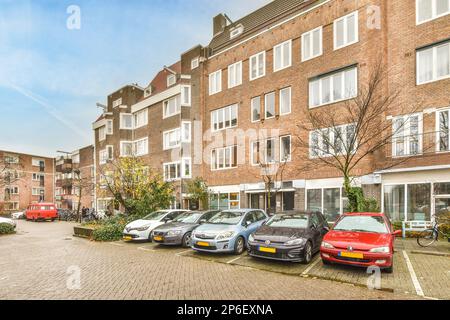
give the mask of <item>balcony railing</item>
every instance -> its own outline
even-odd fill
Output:
[[[396,137],[392,138],[392,142],[385,146],[385,155],[390,158],[405,157],[433,154],[450,151],[450,134],[443,132],[428,132],[428,133]]]

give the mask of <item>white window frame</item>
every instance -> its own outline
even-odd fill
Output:
[[[249,59],[249,75],[250,81],[251,81],[264,77],[266,74],[266,52],[264,51],[262,51],[254,55],[252,55]],[[255,59],[256,59],[256,75],[254,78],[252,75],[252,60]],[[258,69],[258,67],[260,63],[260,59],[264,60],[263,61],[263,69],[262,74],[258,74],[259,67]]]
[[[133,125],[134,129],[140,128],[148,125],[148,109],[143,109],[133,114]],[[138,123],[139,121],[139,116],[140,116],[144,114],[142,123]]]
[[[190,107],[191,105],[191,86],[189,85],[182,85],[181,88],[181,98],[180,96],[181,102],[181,106]]]
[[[313,79],[309,80],[309,100],[308,104],[310,109],[328,105],[343,101],[352,99],[358,96],[358,73],[359,71],[357,66],[353,67],[346,68],[321,76],[319,76]],[[345,73],[353,69],[357,70],[356,71],[355,76],[355,87],[356,91],[350,97],[345,97],[345,89],[346,85],[345,80]],[[340,73],[342,78],[341,80],[342,92],[343,98],[334,100],[334,84],[333,77]],[[323,98],[323,94],[322,90],[323,86],[323,80],[331,77],[330,84],[330,101],[326,102],[322,102]],[[312,99],[311,101],[312,93],[312,84],[318,81],[319,83],[319,99],[320,101],[318,105],[312,105]]]
[[[209,94],[210,96],[218,93],[222,91],[222,69],[218,70],[209,74]]]
[[[292,39],[285,41],[273,47],[273,71],[275,72],[283,70],[292,66]],[[288,44],[289,55],[289,59],[288,62],[284,61],[284,55],[285,45]],[[276,69],[276,61],[277,57],[276,52],[279,47],[280,49],[280,67]]]
[[[238,104],[234,104],[222,108],[211,111],[211,130],[212,132],[216,132],[227,129],[236,127],[238,126],[239,118],[239,106]],[[232,111],[235,106],[236,110],[236,124],[232,126],[232,116],[233,112]],[[219,113],[223,113],[223,127],[219,129]],[[228,112],[229,113],[230,121],[230,125],[226,126],[225,114]],[[213,128],[215,123],[217,123],[217,129]]]
[[[120,156],[123,157],[128,157],[133,155],[133,141],[120,141]],[[124,154],[124,144],[131,144],[131,154]]]
[[[446,41],[433,45],[432,45],[422,49],[416,50],[416,83],[417,85],[421,85],[430,83],[450,78],[450,72],[448,75],[439,77],[437,75],[437,64],[438,66],[437,51],[438,47],[447,45],[448,46],[449,54],[449,60],[450,58],[450,41]],[[432,65],[432,79],[427,81],[419,82],[419,53],[427,50],[431,50],[432,52],[432,60],[433,58]]]
[[[181,179],[181,175],[182,170],[181,165],[182,165],[180,161],[174,161],[176,162],[171,162],[163,163],[163,174],[164,180],[168,182],[180,180]],[[170,167],[171,165],[175,165],[175,177],[173,178],[167,178],[166,175],[167,171],[167,167]],[[179,172],[180,170],[181,172]]]
[[[264,119],[270,119],[275,118],[276,114],[276,92],[274,91],[267,93],[264,96]],[[273,93],[274,99],[273,98],[274,105],[273,116],[269,117],[267,117],[267,110],[268,102],[267,104],[268,96],[272,95]]]
[[[108,119],[107,121],[106,119],[106,135],[113,135],[114,130],[113,129],[113,121],[112,119]]]
[[[317,130],[313,130],[309,132],[309,158],[312,159],[316,159],[320,157],[333,157],[332,150],[332,146],[329,147],[331,148],[330,153],[326,154],[321,150],[325,149],[323,147],[323,140],[322,135],[323,134],[319,133],[318,140],[319,149],[318,152],[322,154],[316,155],[314,155],[313,152],[312,138],[314,133],[318,131],[324,131],[329,130],[330,138],[329,137],[330,143],[330,145],[334,145],[334,132],[333,128],[324,128]],[[336,128],[340,128],[344,131],[342,131],[342,136],[347,135],[347,127],[352,126],[352,125],[356,126],[356,124],[354,123],[348,123],[350,124],[345,124],[334,127]],[[358,148],[358,143],[356,140],[355,146],[355,150],[352,151],[356,152]]]
[[[292,87],[286,87],[282,89],[280,89],[279,96],[279,112],[280,116],[290,114],[292,110]],[[283,91],[288,91],[289,97],[289,110],[286,112],[282,112],[282,92],[285,92]]]
[[[123,130],[132,130],[133,128],[133,120],[134,122],[133,114],[131,113],[120,113],[120,129]],[[130,123],[131,123],[130,127],[125,127],[125,125],[124,116],[128,116],[132,118],[131,119]]]
[[[193,70],[199,67],[199,57],[197,57],[191,60],[191,70]]]
[[[349,46],[358,42],[359,42],[359,17],[358,10],[355,11],[337,19],[333,21],[333,36],[334,50],[336,50]],[[348,42],[348,18],[349,18],[354,15],[356,16],[356,22],[355,27],[356,25],[355,36],[355,40],[351,42]],[[337,28],[336,26],[339,21],[344,20],[344,44],[340,46],[337,45]]]
[[[272,164],[276,162],[277,158],[276,149],[277,151],[276,143],[277,139],[274,137],[270,138],[268,138],[264,140],[264,158],[265,164]],[[269,161],[268,160],[268,150],[267,145],[268,141],[272,141],[273,143],[273,160]]]
[[[190,121],[182,121],[181,124],[181,142],[184,143],[190,143],[191,141],[192,129],[192,125]],[[187,131],[188,131],[186,135],[186,126],[188,127]],[[187,139],[186,137],[187,135]]]
[[[260,161],[262,157],[261,150],[261,142],[259,141],[252,141],[250,144],[250,164],[253,166],[259,166],[259,163],[257,162],[255,162],[254,155],[254,147],[257,143],[259,145],[258,150],[257,149],[259,155]]]
[[[177,115],[181,113],[181,94],[179,94],[163,101],[163,119],[164,119]],[[166,105],[168,106],[171,101],[174,101],[175,105],[175,109],[174,113],[166,113]]]
[[[244,28],[242,24],[239,24],[239,25],[235,27],[230,30],[230,39],[232,39],[238,36],[243,33]]]
[[[147,155],[148,153],[148,137],[146,137],[133,141],[133,151],[134,155],[139,156]],[[138,152],[138,144],[144,142],[144,149],[142,152]]]
[[[99,141],[103,141],[106,140],[106,125],[101,127],[98,130],[98,136]]]
[[[178,126],[178,128],[176,128],[169,130],[163,132],[163,150],[169,150],[177,148],[179,148],[181,144],[181,130]],[[177,138],[176,142],[178,143],[175,145],[170,145],[170,136],[171,134],[175,134]]]
[[[122,105],[122,98],[123,97],[119,98],[113,101],[112,103],[112,107],[114,108],[118,107]]]
[[[233,166],[233,162],[234,148],[236,153],[238,153],[238,149],[237,145],[231,145],[233,146],[228,146],[216,148],[212,149],[210,157],[211,161],[210,160],[211,166],[211,171],[220,171],[234,169],[238,167],[237,160],[235,166]],[[219,155],[218,157],[219,152],[223,152],[223,167],[219,169]],[[230,157],[229,162],[229,166],[226,166],[227,162],[227,156],[226,158],[227,150],[231,150],[229,152]],[[215,164],[214,161],[213,155],[214,151],[216,155],[215,160]]]
[[[448,138],[447,140],[448,150],[440,150],[440,114],[445,111],[448,115],[449,122],[450,120],[450,108],[444,108],[436,111],[435,120],[435,130],[436,134],[435,141],[435,151],[438,153],[443,153],[450,152],[450,123],[449,126]]]
[[[230,89],[238,86],[242,84],[242,61],[239,61],[228,66],[228,88]]]
[[[167,77],[167,87],[170,87],[176,84],[176,75],[174,74],[169,74]]]
[[[438,15],[437,12],[436,0],[428,0],[431,1],[432,9],[432,17],[428,19],[420,21],[419,20],[419,0],[416,0],[416,11],[415,9],[416,15],[416,25],[420,25],[434,20],[445,16],[449,14],[450,14],[450,0],[446,0],[448,1],[449,10],[447,12]]]
[[[189,157],[183,157],[181,163],[181,168],[180,166],[181,172],[181,178],[188,178],[186,179],[192,178],[192,159]],[[186,163],[189,167],[189,174],[186,175],[185,172],[185,167]]]
[[[319,26],[319,27],[309,31],[302,34],[301,39],[301,43],[302,49],[301,47],[302,62],[304,62],[313,59],[322,55],[323,53],[323,26]],[[320,51],[318,54],[314,55],[314,33],[318,30],[320,30],[319,37],[320,47]],[[306,48],[304,44],[306,40],[304,40],[307,35],[309,35],[310,36],[309,41],[310,55],[306,56],[305,48]]]
[[[291,162],[292,158],[292,136],[290,135],[281,135],[279,139],[279,154],[280,162]],[[281,158],[283,153],[282,150],[283,146],[282,142],[283,138],[287,138],[285,137],[289,137],[289,156],[287,159],[283,159]]]
[[[250,117],[252,123],[255,123],[261,121],[261,96],[257,96],[252,98],[251,97],[250,105],[251,109],[250,112],[251,112]],[[253,112],[254,108],[253,103],[254,99],[258,99],[259,100],[258,107],[259,115],[259,119],[253,119]]]
[[[404,123],[402,128],[403,130],[403,136],[399,137],[395,135],[392,136],[392,157],[397,158],[413,156],[420,155],[422,154],[423,146],[423,113],[413,113],[415,114],[410,114],[393,117],[392,122],[392,129],[394,133],[395,128],[394,128],[396,120],[400,120],[401,119]],[[410,121],[411,117],[415,117],[418,116],[418,149],[419,149],[417,154],[411,154],[410,149],[411,132],[410,129]],[[403,145],[404,155],[397,155],[397,139],[403,139]]]
[[[108,159],[108,153],[107,149],[104,149],[99,151],[99,164],[102,165],[107,163]]]

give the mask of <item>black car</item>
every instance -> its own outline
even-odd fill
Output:
[[[308,212],[295,211],[279,213],[273,216],[261,227],[249,237],[248,244],[248,251],[250,256],[275,260],[309,263],[315,253],[319,251],[323,236],[327,233],[329,229],[325,217],[319,212]]]
[[[209,211],[190,211],[182,213],[171,222],[160,226],[154,229],[152,233],[152,240],[153,242],[165,245],[181,245],[184,247],[190,247],[191,235],[193,230],[202,223],[206,222],[221,211],[217,210],[211,210]]]

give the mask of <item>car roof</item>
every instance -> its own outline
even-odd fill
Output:
[[[32,205],[47,206],[55,206],[55,204],[51,203],[32,203],[31,205],[30,203],[30,207]]]
[[[251,209],[245,208],[243,209],[230,209],[222,210],[222,212],[242,212],[246,213],[252,211],[264,211],[260,209]]]
[[[275,213],[275,215],[288,215],[303,214],[310,215],[314,213],[321,213],[317,211],[305,211],[297,210],[293,210],[291,211],[283,211]]]
[[[384,213],[376,212],[347,212],[349,213],[344,213],[343,216],[384,216]]]

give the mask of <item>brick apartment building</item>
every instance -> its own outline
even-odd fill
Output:
[[[53,202],[54,198],[54,159],[52,158],[0,150],[0,212],[14,212],[26,209],[30,203],[45,202]]]
[[[95,186],[94,163],[94,146],[90,145],[74,151],[71,153],[56,159],[55,190],[55,200],[57,207],[72,210],[77,210],[80,201],[80,208],[95,208],[94,196]]]
[[[450,208],[450,134],[448,125],[450,105],[450,1],[442,0],[275,0],[235,22],[222,13],[213,19],[213,37],[207,47],[198,46],[181,55],[180,61],[160,71],[145,89],[135,85],[126,86],[110,95],[104,114],[94,123],[96,167],[101,167],[111,158],[133,154],[141,157],[176,185],[177,206],[189,207],[188,195],[183,192],[183,181],[198,176],[204,177],[210,186],[211,196],[210,207],[223,209],[245,207],[282,210],[297,209],[320,209],[332,220],[345,210],[346,200],[342,189],[343,179],[335,169],[302,170],[304,158],[294,148],[296,136],[310,137],[314,141],[314,132],[299,132],[298,124],[304,123],[308,112],[340,114],[346,101],[358,95],[359,86],[367,83],[370,72],[379,62],[388,70],[381,94],[386,95],[401,87],[400,94],[388,113],[381,116],[380,122],[391,123],[393,128],[404,120],[404,129],[385,150],[364,159],[355,170],[356,182],[368,194],[376,198],[383,210],[395,220],[430,220],[435,211]],[[262,153],[266,159],[286,159],[284,180],[279,183],[279,193],[269,203],[256,158]],[[386,169],[386,164],[393,159],[411,155],[410,159],[393,168]],[[104,207],[109,199],[97,199],[97,207]],[[341,123],[343,130],[351,131],[351,124]],[[413,108],[420,100],[420,110]]]

